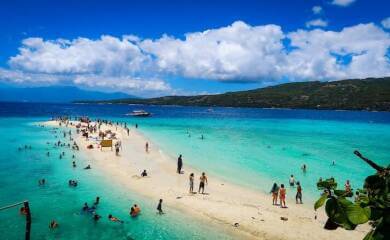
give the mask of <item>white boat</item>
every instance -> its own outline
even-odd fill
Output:
[[[129,113],[125,115],[129,115],[137,117],[147,117],[151,115],[152,114],[143,110],[136,110],[132,111],[131,113]]]

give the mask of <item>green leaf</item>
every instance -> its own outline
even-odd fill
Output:
[[[325,202],[328,196],[327,194],[323,194],[315,203],[314,206],[314,210],[316,210],[322,206],[323,206],[323,205]]]
[[[356,228],[356,224],[354,224],[350,222],[344,209],[348,206],[352,204],[351,202],[343,198],[335,199],[337,198],[333,197],[331,199],[330,197],[326,203],[325,208],[327,215],[331,220],[332,221],[338,224],[342,227],[347,230],[352,230]]]
[[[328,178],[330,179],[325,179],[327,180],[317,182],[317,188],[320,189],[336,189],[337,185],[337,184],[334,179],[335,178]]]
[[[364,240],[374,240],[373,236],[374,232],[374,230],[372,230],[368,233],[367,234],[363,239]]]
[[[347,206],[346,205],[345,211],[349,221],[354,224],[361,224],[366,223],[369,219],[371,212],[369,208],[365,209],[361,207],[357,204],[352,204]]]
[[[334,190],[334,194],[337,196],[344,196],[348,193],[344,190]]]

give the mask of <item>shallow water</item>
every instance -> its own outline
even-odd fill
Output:
[[[167,153],[175,157],[179,154],[183,154],[184,166],[189,165],[207,173],[211,182],[214,176],[260,191],[268,192],[274,181],[287,184],[291,173],[302,183],[305,201],[309,208],[318,194],[315,184],[319,177],[336,177],[341,187],[348,178],[354,188],[360,187],[366,175],[374,171],[351,153],[357,149],[376,162],[385,165],[390,164],[390,114],[376,112],[245,109],[223,108],[176,107],[109,105],[41,104],[8,104],[0,103],[0,131],[3,137],[0,159],[0,206],[27,199],[31,202],[33,215],[33,239],[180,239],[184,238],[201,239],[223,239],[228,237],[225,233],[194,220],[173,209],[166,209],[170,213],[163,216],[155,216],[156,199],[147,199],[116,186],[105,176],[96,171],[86,171],[78,168],[88,164],[88,157],[76,155],[78,169],[71,168],[71,154],[67,148],[64,160],[58,159],[59,152],[63,151],[45,143],[56,141],[53,133],[44,128],[36,127],[32,123],[58,114],[85,115],[108,118],[133,124],[138,122],[140,131],[155,142]],[[0,212],[0,239],[23,239],[24,220],[18,213],[18,208]],[[85,201],[91,203],[97,195],[102,196],[98,211],[103,217],[95,226],[89,215],[80,214],[80,209]],[[155,114],[150,118],[128,118],[124,114],[140,107]],[[129,219],[128,210],[133,202],[140,204],[143,210],[139,219]],[[105,219],[109,213],[126,220],[125,224],[112,224]],[[51,219],[59,220],[61,227],[54,231],[49,231],[48,224]],[[67,187],[67,179],[77,178],[81,185],[75,189]],[[37,180],[43,176],[49,181],[45,187],[37,187]],[[295,189],[288,188],[288,204],[292,204]],[[27,144],[33,146],[31,150],[18,151],[17,147]],[[307,164],[307,172],[303,173],[300,168],[302,164]],[[51,152],[49,159],[45,154],[48,148]],[[335,161],[335,166],[330,165]]]
[[[212,227],[195,221],[189,217],[173,209],[164,209],[168,213],[162,216],[156,214],[156,207],[158,199],[147,199],[136,194],[129,192],[110,182],[109,178],[94,170],[81,169],[89,163],[87,158],[67,148],[54,148],[53,143],[59,139],[61,134],[53,134],[49,129],[35,126],[31,123],[39,119],[0,118],[0,131],[3,137],[3,143],[0,147],[0,152],[5,153],[0,155],[0,177],[1,181],[0,196],[0,206],[3,206],[28,199],[30,203],[32,215],[32,239],[174,239],[206,239],[210,237],[221,239],[231,239],[225,233],[212,229]],[[19,207],[0,211],[0,239],[24,239],[24,216],[19,214]],[[85,201],[91,206],[96,196],[100,196],[101,200],[96,212],[103,217],[99,222],[94,223],[91,214],[80,211]],[[138,203],[142,209],[141,215],[136,218],[130,218],[128,212],[133,203]],[[110,213],[124,220],[124,224],[108,222],[107,217]],[[61,225],[58,229],[50,230],[47,225],[53,218]],[[77,179],[80,185],[76,188],[70,188],[67,183],[69,179]],[[76,156],[77,167],[72,169],[72,153]],[[38,179],[46,178],[47,183],[43,186],[38,186]],[[17,147],[27,145],[33,148],[18,151]],[[65,150],[65,157],[59,160],[59,154]],[[46,156],[46,151],[50,151],[50,157]],[[192,224],[183,224],[184,221]]]

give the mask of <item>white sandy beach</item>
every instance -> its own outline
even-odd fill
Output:
[[[194,221],[200,221],[221,227],[221,230],[230,232],[235,238],[242,239],[356,239],[362,239],[369,229],[367,225],[358,227],[355,231],[347,231],[340,228],[334,231],[323,230],[326,217],[323,209],[318,210],[318,219],[314,219],[315,214],[312,204],[298,205],[291,201],[287,202],[287,210],[272,205],[271,196],[263,193],[254,191],[219,179],[215,176],[207,175],[209,182],[206,186],[206,194],[190,194],[188,177],[191,172],[195,173],[195,183],[194,190],[198,190],[199,178],[202,170],[207,173],[207,169],[195,170],[190,168],[184,159],[184,174],[176,174],[176,160],[161,151],[155,143],[141,134],[137,129],[131,128],[129,137],[124,128],[102,124],[102,131],[109,129],[117,134],[122,143],[122,149],[119,156],[115,156],[115,152],[107,148],[102,151],[95,144],[93,149],[86,149],[87,145],[94,142],[78,135],[75,139],[80,148],[90,160],[92,168],[104,172],[114,186],[125,188],[149,198],[157,203],[161,197],[164,201],[163,206],[167,206],[166,214],[169,214],[169,208],[174,208],[194,217]],[[57,121],[47,121],[46,125],[59,127]],[[146,168],[149,177],[141,178],[140,174]],[[149,142],[149,153],[145,152],[145,142]],[[283,221],[280,217],[287,217],[288,221]],[[287,195],[296,193],[287,190]],[[89,135],[95,138],[98,133]],[[232,225],[239,223],[238,228]]]

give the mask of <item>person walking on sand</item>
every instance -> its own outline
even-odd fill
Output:
[[[296,202],[298,205],[298,199],[300,204],[304,203],[302,201],[302,188],[299,181],[295,184],[297,185]]]
[[[202,194],[204,194],[205,183],[206,184],[208,184],[208,182],[207,178],[205,174],[205,172],[203,172],[200,178],[200,183],[198,191],[199,194],[202,189]]]
[[[177,173],[180,174],[181,174],[181,170],[183,165],[182,159],[182,155],[180,154],[178,158],[177,167]]]
[[[189,177],[189,182],[190,188],[189,189],[189,193],[193,193],[194,191],[193,192],[194,182],[194,173],[191,173]]]
[[[145,148],[146,153],[150,152],[149,151],[149,143],[147,142],[146,141]]]
[[[270,192],[271,194],[272,192],[272,203],[273,205],[277,205],[278,196],[279,190],[279,185],[278,187],[277,183],[274,183]]]
[[[280,205],[282,208],[286,208],[286,204],[285,200],[286,196],[286,189],[284,188],[284,184],[281,184],[281,186],[279,190]]]
[[[163,199],[160,199],[157,207],[158,213],[159,215],[160,213],[160,215],[164,213],[162,209],[162,205]]]

